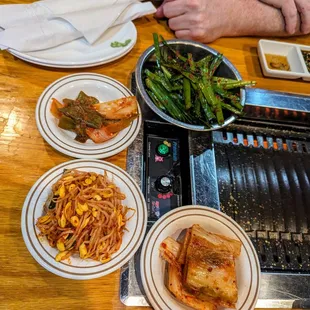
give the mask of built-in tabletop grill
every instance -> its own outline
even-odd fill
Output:
[[[219,209],[237,221],[250,237],[257,251],[263,273],[261,290],[258,307],[292,307],[310,309],[310,98],[255,89],[250,89],[247,93],[246,116],[223,130],[211,132],[189,132],[166,123],[160,119],[140,100],[145,124],[134,144],[129,148],[127,170],[137,180],[144,192],[149,210],[149,227],[164,212],[181,205],[192,204],[204,205]],[[139,253],[122,269],[121,286],[121,300],[128,305],[147,305],[140,282]],[[164,201],[157,199],[156,180],[160,177],[157,172],[161,175],[166,170],[173,175],[175,196]],[[159,169],[153,169],[156,150],[161,141],[167,141],[175,146],[169,168],[169,161]],[[132,88],[135,92],[135,83],[133,79]]]
[[[262,134],[254,135],[250,132],[244,133],[222,131],[213,134],[213,138],[216,163],[216,168],[221,210],[237,221],[250,236],[259,254],[260,263],[263,270],[269,271],[310,272],[310,183],[310,143],[302,140],[291,140],[280,137],[267,137]]]

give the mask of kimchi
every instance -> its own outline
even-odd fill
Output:
[[[221,235],[208,232],[199,225],[195,224],[192,227],[187,229],[183,242],[178,242],[170,237],[166,238],[160,245],[160,253],[163,259],[167,261],[168,265],[168,281],[167,286],[170,291],[178,300],[195,309],[204,310],[216,310],[217,306],[222,307],[235,308],[238,298],[238,291],[235,267],[235,260],[240,255],[241,249],[241,242]]]

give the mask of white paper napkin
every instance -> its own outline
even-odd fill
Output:
[[[22,52],[26,52],[46,49],[54,47],[71,41],[83,37],[91,44],[96,42],[108,28],[121,24],[142,16],[154,13],[156,10],[151,2],[140,3],[139,1],[125,0],[43,0],[31,4],[5,5],[0,6],[0,26],[5,30],[0,33],[0,49],[4,49],[11,48]]]

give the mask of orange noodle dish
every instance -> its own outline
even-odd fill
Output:
[[[45,210],[44,215],[38,218],[36,225],[40,232],[40,236],[46,236],[50,246],[58,249],[58,253],[55,258],[56,261],[61,261],[67,259],[74,253],[79,253],[80,258],[84,259],[89,258],[105,263],[111,260],[111,256],[120,249],[122,242],[122,238],[126,229],[126,224],[134,214],[135,210],[123,205],[122,202],[126,197],[120,190],[108,177],[106,173],[103,175],[92,172],[87,172],[75,170],[68,170],[52,187],[52,195],[45,204],[44,208]]]

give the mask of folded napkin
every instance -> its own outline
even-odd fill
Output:
[[[36,51],[50,48],[84,37],[89,44],[94,44],[108,28],[125,23],[142,16],[154,13],[156,10],[151,2],[146,2],[142,3],[135,0],[43,0],[28,4],[6,5],[0,6],[0,27],[4,29],[0,33],[0,49],[4,49],[11,48],[23,52]]]

